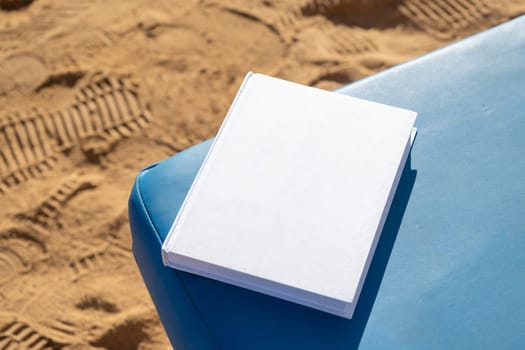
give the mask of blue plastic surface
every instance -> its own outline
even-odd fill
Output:
[[[418,111],[418,137],[402,177],[353,318],[347,320],[274,298],[162,266],[160,255],[161,244],[210,145],[209,141],[191,148],[140,172],[130,199],[130,217],[135,257],[172,343],[177,349],[438,349],[525,349],[525,16],[505,24],[343,88],[338,92]]]

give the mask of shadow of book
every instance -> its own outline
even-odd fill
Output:
[[[351,344],[347,345],[349,349],[358,348],[363,333],[367,323],[389,260],[412,190],[416,179],[417,171],[411,168],[411,158],[409,154],[385,223],[372,261],[358,302],[351,323],[351,331],[353,334]]]

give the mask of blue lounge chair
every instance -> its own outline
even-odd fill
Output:
[[[522,17],[345,87],[338,92],[418,111],[418,137],[404,172],[380,240],[353,319],[348,320],[254,292],[162,266],[161,245],[210,145],[209,140],[140,171],[130,196],[129,209],[135,257],[167,333],[176,349],[514,349],[525,348],[525,17]]]

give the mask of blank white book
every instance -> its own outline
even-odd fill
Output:
[[[258,74],[248,73],[172,226],[162,249],[164,263],[174,268],[253,290],[347,318],[351,318],[413,139],[413,128],[416,117],[415,112],[326,91]]]

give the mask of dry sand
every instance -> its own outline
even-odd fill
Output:
[[[169,344],[133,260],[127,216],[127,197],[137,171],[146,165],[169,156],[214,135],[246,71],[252,70],[323,88],[331,89],[384,69],[521,14],[525,11],[525,1],[467,0],[317,0],[288,2],[276,0],[244,1],[240,0],[172,1],[0,0],[0,213],[0,350],[16,348],[25,349],[169,349]]]

